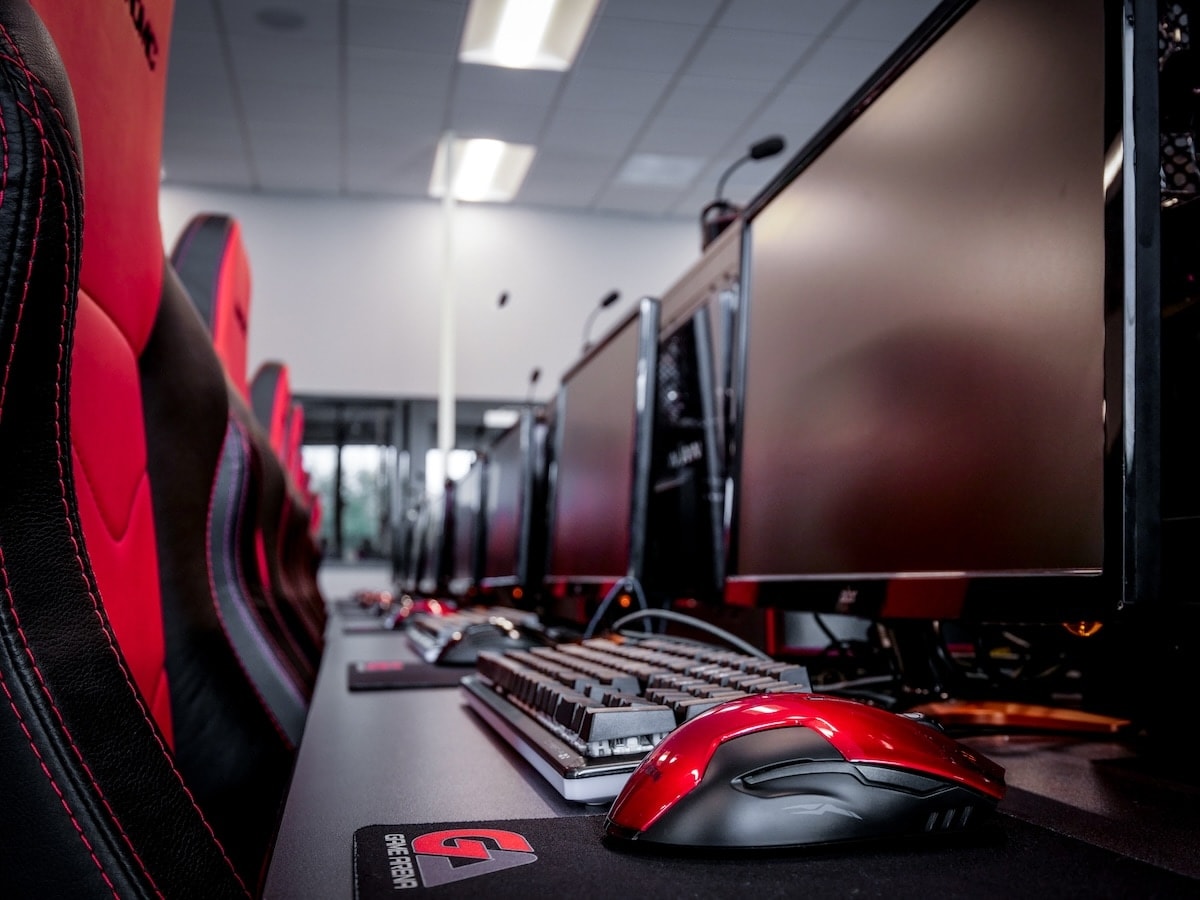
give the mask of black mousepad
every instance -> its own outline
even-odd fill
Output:
[[[458,686],[463,677],[475,671],[473,666],[444,666],[415,661],[389,660],[352,661],[348,666],[348,686],[351,691]]]
[[[1200,882],[1001,814],[968,834],[867,844],[816,847],[797,850],[731,853],[627,852],[604,843],[602,814],[563,818],[368,826],[356,830],[353,840],[354,897],[358,900],[425,894],[450,897],[499,898],[569,897],[754,898],[839,898],[846,897],[915,898],[989,898],[1046,897],[1094,900],[1098,897],[1197,897]]]

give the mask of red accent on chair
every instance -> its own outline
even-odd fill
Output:
[[[162,688],[162,662],[152,616],[158,600],[153,508],[145,487],[152,459],[142,449],[139,355],[156,329],[162,263],[153,190],[158,178],[157,152],[166,50],[152,36],[169,34],[172,7],[164,0],[139,0],[138,4],[38,2],[67,60],[63,67],[49,32],[24,0],[0,3],[0,128],[3,189],[0,193],[0,630],[0,755],[4,762],[4,803],[0,805],[0,896],[169,896],[244,897],[251,894],[215,835],[164,740],[165,719],[150,718]],[[81,258],[83,194],[81,153],[89,147],[88,186],[90,267]],[[69,77],[76,81],[87,127],[79,128]],[[90,279],[80,291],[80,264]]]
[[[278,733],[222,626],[208,579],[205,521],[228,422],[227,385],[211,343],[164,258],[158,208],[163,115],[172,9],[170,0],[77,3],[66,0],[33,0],[59,50],[77,102],[84,174],[85,224],[69,388],[72,455],[83,541],[94,568],[99,598],[125,658],[164,735],[173,735],[173,762],[247,884],[260,876],[291,766],[291,750]]]
[[[291,409],[292,400],[289,369],[283,362],[269,361],[260,365],[251,382],[251,399],[253,412],[267,433],[271,445],[283,465],[286,455],[285,449],[288,437],[288,419]]]
[[[287,423],[288,435],[285,447],[286,451],[285,466],[302,502],[303,507],[307,510],[307,495],[304,490],[304,478],[302,460],[302,448],[304,428],[304,410],[301,404],[293,402],[289,414]]]
[[[133,574],[117,587],[119,572],[157,573],[157,557],[145,459],[145,438],[137,362],[153,326],[161,288],[162,256],[158,209],[161,134],[172,4],[161,0],[145,0],[145,18],[162,38],[154,70],[149,68],[126,3],[88,3],[85,13],[77,4],[41,0],[32,3],[55,40],[75,93],[82,142],[85,149],[85,229],[80,288],[83,298],[76,324],[72,394],[73,459],[77,484],[90,486],[95,503],[80,506],[84,530],[117,637],[144,695],[156,703],[154,711],[165,734],[172,734],[162,686],[166,679],[158,579]],[[138,590],[130,590],[132,579],[140,582]]]
[[[249,400],[247,365],[248,330],[251,300],[251,268],[242,238],[242,228],[237,219],[225,214],[206,213],[195,216],[184,228],[171,254],[171,261],[210,331],[214,348],[235,388],[245,400]]]
[[[150,487],[146,469],[145,439],[136,364],[115,326],[96,303],[81,291],[76,321],[78,348],[90,346],[93,352],[75,352],[73,360],[72,393],[72,456],[80,513],[93,567],[104,592],[105,608],[137,684],[151,704],[152,713],[170,744],[173,737],[166,679],[162,613],[158,595],[159,575]],[[139,403],[116,401],[122,397]]]

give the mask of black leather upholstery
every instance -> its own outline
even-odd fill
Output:
[[[13,0],[0,5],[0,160],[0,515],[0,824],[0,897],[236,897],[250,894],[192,797],[118,650],[83,540],[73,484],[68,389],[81,238],[81,160],[71,96],[51,41],[26,3]]]
[[[246,658],[237,653],[217,607],[210,572],[209,519],[229,418],[229,402],[225,377],[202,323],[170,267],[166,267],[160,308],[149,341],[139,361],[146,427],[147,455],[158,547],[166,654],[178,766],[241,871],[255,874],[268,853],[290,772],[294,742],[279,725],[246,667]]]

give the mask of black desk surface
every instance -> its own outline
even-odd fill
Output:
[[[355,661],[415,658],[400,634],[343,633],[341,615],[335,614],[265,887],[269,900],[352,898],[352,838],[357,829],[376,824],[546,818],[595,814],[604,810],[564,801],[542,778],[466,707],[456,687],[350,692],[347,687],[347,666]],[[1010,792],[999,808],[1005,814],[1144,863],[1196,879],[1194,896],[1200,896],[1200,787],[1141,762],[1131,749],[1118,743],[1054,737],[986,736],[967,741],[1006,767]],[[1096,884],[1095,897],[1122,894],[1111,884]]]

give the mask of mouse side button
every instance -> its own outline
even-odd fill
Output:
[[[856,768],[864,779],[872,783],[908,791],[921,795],[929,794],[944,790],[949,786],[945,780],[929,777],[912,772],[888,767],[859,764]]]

